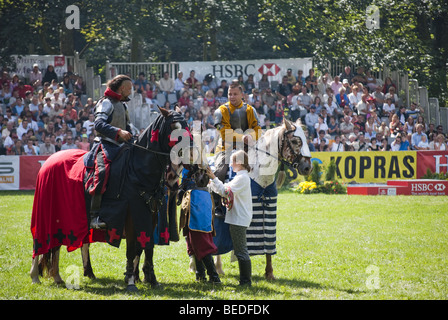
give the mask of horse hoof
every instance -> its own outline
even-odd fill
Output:
[[[40,280],[38,278],[36,279],[33,278],[32,280],[32,284],[41,284]]]
[[[128,285],[126,289],[128,292],[138,292],[138,288],[134,285]]]
[[[271,281],[275,281],[276,279],[274,275],[272,274],[274,273],[265,273],[265,276],[266,280]]]
[[[216,269],[216,270],[219,275],[225,275],[225,271],[224,273],[223,269]]]
[[[62,281],[55,281],[54,284],[58,287],[66,287],[65,282],[61,280]]]

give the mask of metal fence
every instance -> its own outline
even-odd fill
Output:
[[[87,63],[85,59],[81,59],[78,52],[75,52],[73,59],[73,64],[74,72],[80,75],[84,80],[86,87],[86,94],[81,97],[82,104],[86,104],[88,96],[95,100],[99,99],[102,95],[104,91],[102,89],[101,77],[94,74],[94,69],[91,67],[87,67]]]
[[[143,99],[142,95],[134,92],[131,96],[129,101],[126,103],[128,107],[128,111],[131,122],[135,128],[135,130],[139,131],[146,128],[149,124],[153,122],[157,116],[158,116],[159,112],[152,109],[151,106],[146,103]]]
[[[150,74],[155,74],[157,80],[161,78],[164,72],[169,72],[171,78],[176,80],[177,76],[177,72],[179,71],[179,64],[174,62],[161,63],[151,62],[112,62],[106,61],[106,80],[112,79],[115,76],[119,74],[125,74],[129,75],[132,79],[136,79],[140,72],[144,72],[147,79],[149,79]]]

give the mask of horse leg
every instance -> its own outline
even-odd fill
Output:
[[[190,262],[189,260],[189,267],[188,271],[192,273],[195,273],[196,271],[196,264],[194,255],[190,255],[189,258]]]
[[[222,260],[221,255],[216,255],[215,258],[215,267],[218,274],[220,274],[224,275],[226,273],[223,271],[222,264]]]
[[[276,280],[276,279],[273,273],[272,260],[272,255],[266,254],[266,263],[265,274],[265,278],[269,281],[271,281]]]
[[[32,261],[32,264],[30,272],[30,276],[33,284],[39,284],[41,283],[39,279],[39,256],[35,256]]]
[[[136,248],[136,253],[135,257],[133,261],[133,270],[135,278],[135,282],[141,282],[139,274],[139,266],[141,258],[143,251],[142,249]]]
[[[91,279],[96,279],[95,274],[94,276],[93,270],[91,265],[89,249],[90,245],[88,242],[87,244],[83,244],[82,248],[81,249],[82,260],[83,262],[84,276],[85,276]]]
[[[50,275],[53,277],[55,284],[59,285],[64,284],[64,282],[61,277],[59,271],[59,266],[60,250],[61,246],[51,249],[52,253],[51,258],[51,266]]]
[[[126,256],[127,260],[125,276],[125,282],[127,285],[127,291],[132,292],[137,292],[138,290],[135,285],[134,262],[136,255],[136,236],[134,230],[130,213],[128,212],[127,214],[125,227],[126,233]]]
[[[143,267],[143,271],[145,278],[144,277],[144,282],[149,283],[153,289],[154,288],[160,286],[160,283],[157,281],[156,276],[154,270],[153,258],[154,252],[154,243],[152,239],[148,248],[145,248],[145,259]]]

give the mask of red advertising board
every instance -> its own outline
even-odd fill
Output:
[[[35,189],[35,185],[38,172],[42,165],[49,156],[21,156],[20,159],[20,190],[28,190]]]
[[[426,173],[428,168],[432,172],[438,173],[447,172],[448,164],[448,151],[417,151],[417,178],[422,178]]]
[[[65,56],[55,56],[54,59],[54,66],[57,67],[63,67],[65,64]]]
[[[448,181],[444,180],[416,179],[418,180],[394,180],[387,183],[388,187],[392,186],[403,187],[407,187],[406,194],[411,195],[429,195],[444,196],[448,195]]]
[[[0,156],[0,190],[29,190],[34,189],[38,171],[48,156]],[[421,180],[404,179],[400,180],[392,178],[393,184],[371,187],[368,192],[360,187],[352,189],[359,194],[385,194],[390,195],[409,194],[444,194],[448,195],[448,182],[444,182],[434,181],[435,184]],[[448,151],[414,151],[407,157],[410,157],[410,163],[416,163],[416,173],[415,178],[420,179],[425,175],[428,168],[432,172],[440,173],[447,172],[448,166]],[[375,157],[375,155],[384,155],[384,152],[370,152],[370,157]],[[338,156],[341,152],[328,152],[327,154]],[[401,185],[396,181],[406,181],[405,185]],[[368,184],[374,181],[367,181]],[[409,187],[409,193],[406,191]]]

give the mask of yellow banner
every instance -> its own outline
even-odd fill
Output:
[[[312,152],[312,161],[316,161],[321,165],[323,174],[331,160],[334,159],[336,166],[336,175],[338,180],[345,182],[355,181],[358,183],[384,183],[392,179],[415,179],[417,171],[417,155],[416,151],[388,151],[384,152]]]

